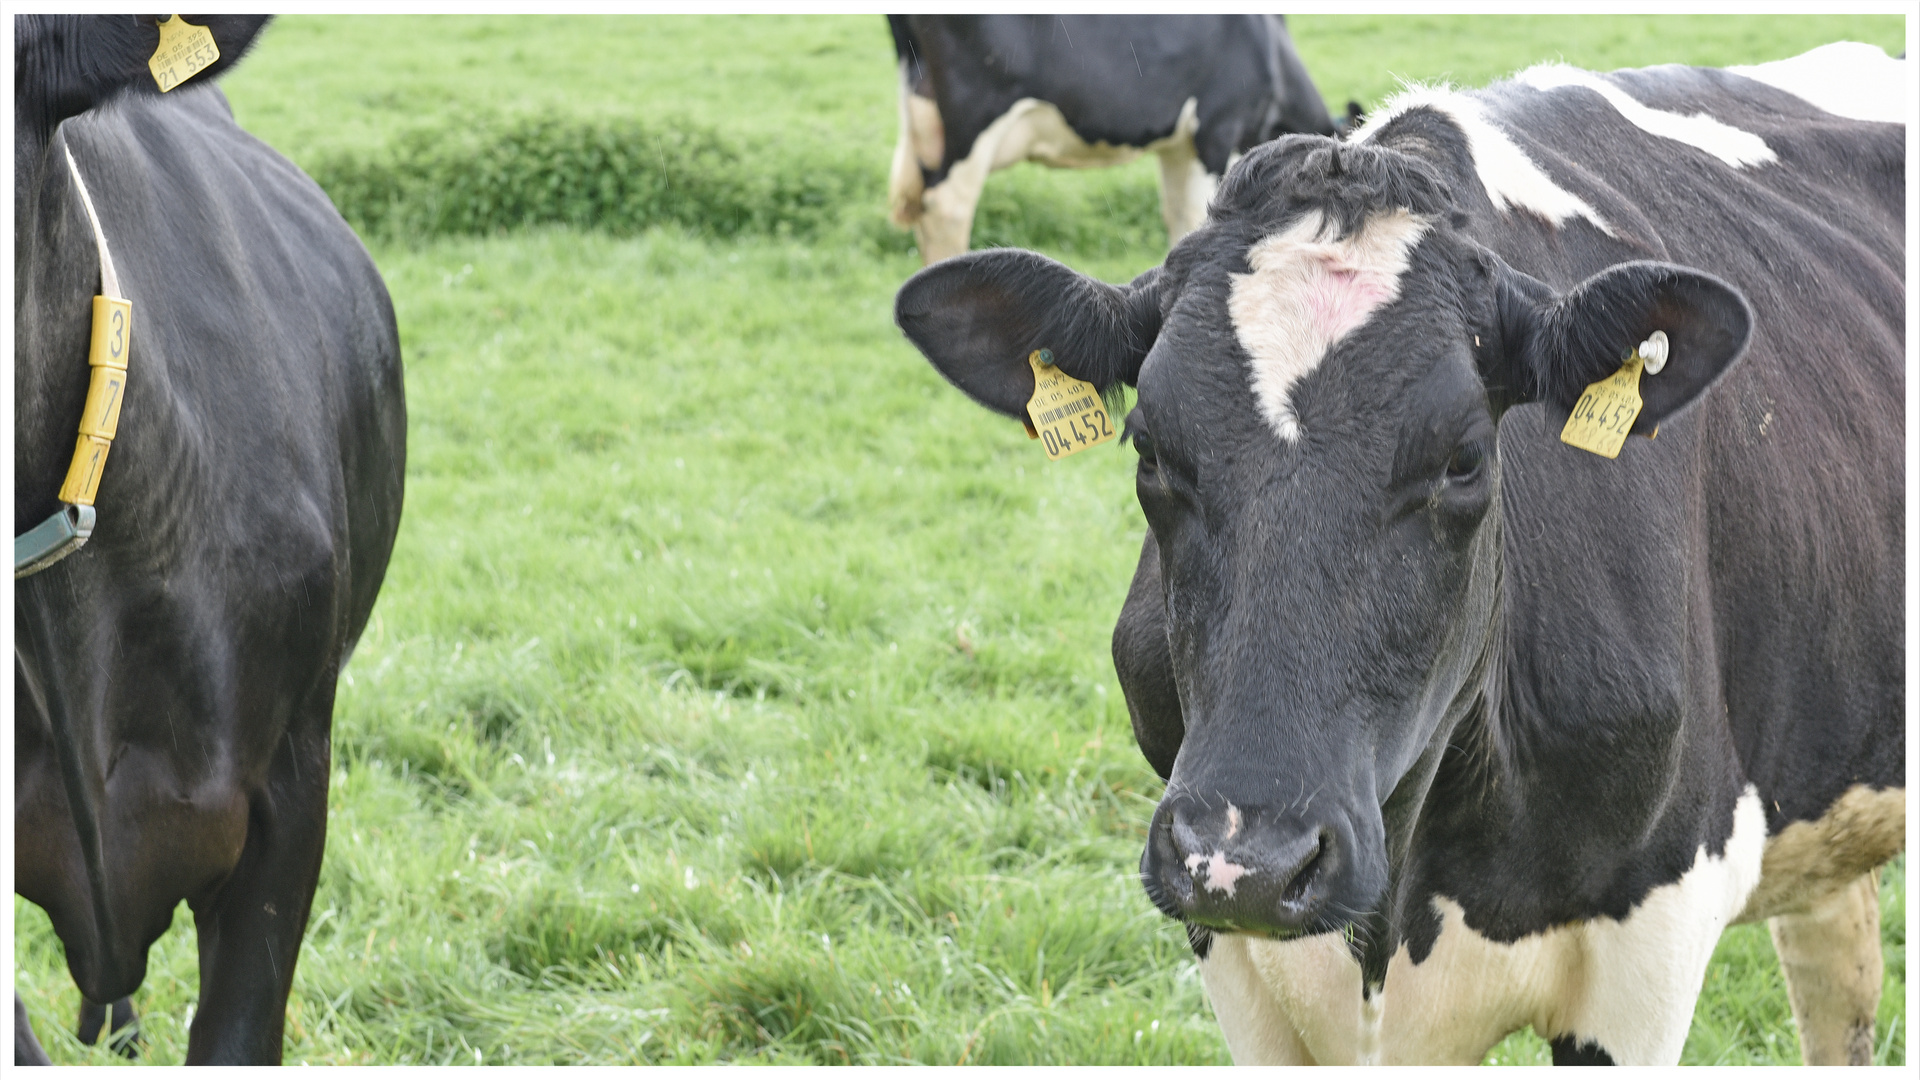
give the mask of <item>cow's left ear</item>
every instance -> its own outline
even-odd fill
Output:
[[[1563,421],[1587,386],[1617,371],[1636,346],[1661,330],[1670,342],[1665,366],[1656,374],[1643,374],[1638,388],[1644,405],[1631,430],[1647,435],[1662,421],[1693,402],[1741,357],[1750,336],[1753,318],[1746,300],[1735,288],[1711,274],[1667,263],[1640,261],[1611,266],[1560,295],[1541,282],[1494,260],[1498,347],[1482,355],[1483,374],[1505,406],[1534,400],[1548,404]]]
[[[943,376],[980,404],[1010,417],[1024,417],[1036,382],[1027,356],[1036,349],[1050,349],[1060,370],[1106,391],[1119,383],[1134,384],[1145,357],[1159,334],[1158,267],[1122,287],[1097,281],[1036,253],[1009,248],[970,253],[938,262],[914,275],[897,293],[895,322]]]

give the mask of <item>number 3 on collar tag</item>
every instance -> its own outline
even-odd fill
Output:
[[[1035,377],[1035,390],[1026,408],[1032,431],[1042,440],[1050,460],[1057,460],[1081,450],[1113,440],[1118,435],[1097,390],[1091,384],[1070,375],[1055,366],[1051,350],[1041,349],[1030,353],[1029,362]]]
[[[174,15],[158,24],[159,44],[148,65],[161,93],[165,93],[185,82],[218,60],[220,54],[211,31],[206,27],[186,23],[180,16]]]

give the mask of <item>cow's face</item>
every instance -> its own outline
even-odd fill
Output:
[[[1513,270],[1461,232],[1445,185],[1426,167],[1392,151],[1299,137],[1257,149],[1223,184],[1208,226],[1176,247],[1164,268],[1117,290],[1022,252],[984,252],[925,270],[900,292],[899,323],[948,378],[986,405],[1017,414],[1031,390],[1026,351],[1049,346],[1067,371],[1099,383],[1134,382],[1140,397],[1127,425],[1139,458],[1136,486],[1153,542],[1115,643],[1144,750],[1179,745],[1141,866],[1148,891],[1168,914],[1202,925],[1282,935],[1338,929],[1379,905],[1389,880],[1388,809],[1415,806],[1452,725],[1469,704],[1496,625],[1499,586],[1498,419],[1514,403],[1541,399],[1561,413],[1656,328],[1673,340],[1673,362],[1643,385],[1642,433],[1698,395],[1742,349],[1750,320],[1743,300],[1718,280],[1674,266],[1638,262],[1612,268],[1563,295]],[[1172,682],[1178,716],[1142,715],[1155,679]],[[1139,626],[1144,620],[1164,627],[1165,653]]]
[[[1375,903],[1388,881],[1381,806],[1429,746],[1483,651],[1497,578],[1496,410],[1476,361],[1475,339],[1487,343],[1493,294],[1488,268],[1444,226],[1402,207],[1368,214],[1344,237],[1325,213],[1310,209],[1277,231],[1218,229],[1170,261],[1160,285],[1176,298],[1138,375],[1139,401],[1127,423],[1139,461],[1135,488],[1159,551],[1165,633],[1185,731],[1142,866],[1161,907],[1200,924],[1274,932],[1332,927]]]

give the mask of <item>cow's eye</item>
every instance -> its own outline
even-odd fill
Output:
[[[1154,443],[1150,435],[1144,431],[1136,431],[1132,437],[1132,442],[1143,464],[1150,465],[1157,463]]]
[[[1485,454],[1483,444],[1477,440],[1461,444],[1456,447],[1447,464],[1446,473],[1447,479],[1454,482],[1466,482],[1477,476],[1483,465]]]

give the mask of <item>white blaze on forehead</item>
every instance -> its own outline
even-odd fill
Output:
[[[1333,225],[1314,210],[1290,227],[1255,244],[1246,254],[1253,273],[1232,275],[1229,311],[1238,339],[1251,358],[1251,385],[1264,417],[1283,441],[1297,441],[1301,429],[1289,397],[1293,386],[1319,364],[1333,344],[1366,322],[1373,311],[1397,298],[1412,249],[1427,228],[1427,223],[1403,208],[1369,218],[1355,234],[1332,240]]]
[[[1794,95],[1827,112],[1852,120],[1907,124],[1907,103],[1911,95],[1908,60],[1891,58],[1880,47],[1856,42],[1838,42],[1821,46],[1799,56],[1757,65],[1728,67],[1726,71],[1773,86]]]
[[[1777,157],[1760,136],[1726,124],[1703,113],[1688,115],[1650,108],[1601,76],[1553,62],[1531,68],[1514,77],[1518,82],[1544,92],[1569,87],[1580,87],[1597,93],[1625,119],[1647,133],[1695,147],[1736,168],[1775,162]]]
[[[1480,181],[1495,209],[1505,212],[1514,207],[1536,214],[1556,226],[1578,216],[1609,236],[1616,233],[1585,200],[1559,186],[1515,144],[1507,134],[1487,118],[1481,104],[1473,97],[1444,86],[1412,86],[1391,98],[1353,138],[1363,142],[1396,117],[1422,106],[1447,116],[1464,135]]]

